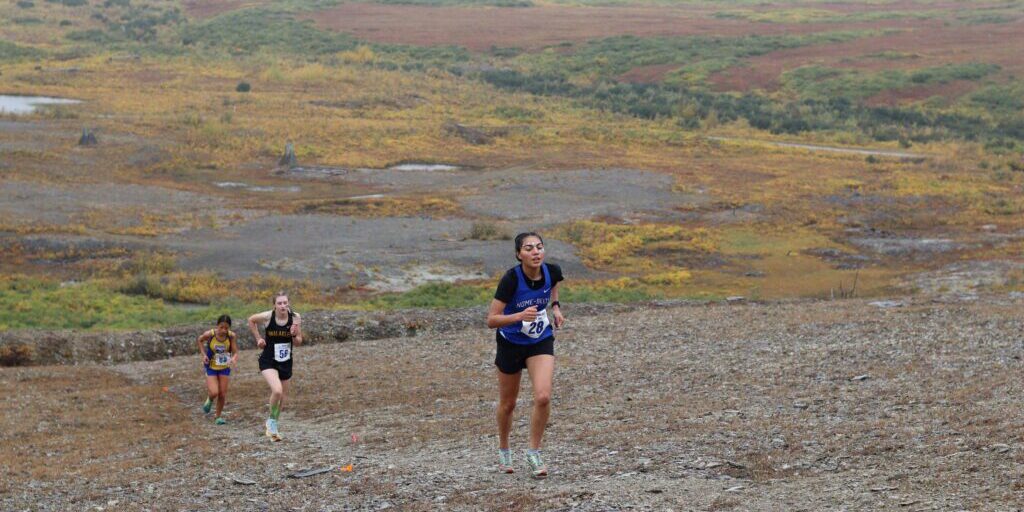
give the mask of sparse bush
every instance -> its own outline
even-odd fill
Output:
[[[494,109],[494,115],[505,119],[521,121],[540,119],[544,117],[543,113],[538,111],[516,106],[499,106]]]
[[[239,82],[236,87],[236,92],[246,93],[251,91],[251,85],[247,82],[242,81],[244,82]]]
[[[110,44],[119,40],[107,32],[99,29],[89,29],[70,32],[65,37],[71,41],[88,42],[99,44]]]
[[[475,240],[507,240],[511,239],[511,235],[506,231],[493,222],[483,221],[479,221],[473,223],[467,236],[468,239]]]
[[[193,128],[197,128],[203,125],[204,121],[201,115],[195,112],[189,112],[182,115],[181,121],[183,125]]]
[[[32,347],[28,345],[20,343],[10,343],[0,346],[0,366],[21,366],[30,364],[33,359],[34,351]]]
[[[136,255],[127,265],[126,270],[136,273],[143,273],[160,275],[169,273],[175,270],[176,264],[176,259],[172,256],[157,253],[141,254]]]
[[[32,1],[28,0],[18,0],[16,4],[18,8],[26,9],[33,8],[35,4]]]
[[[338,53],[338,58],[347,63],[360,64],[368,64],[373,62],[377,58],[370,46],[361,45],[354,49]]]
[[[122,286],[117,289],[118,292],[129,295],[139,295],[154,298],[162,298],[162,288],[159,278],[146,273],[140,273]]]

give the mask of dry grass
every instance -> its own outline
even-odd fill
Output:
[[[462,213],[461,207],[450,199],[419,196],[415,197],[376,197],[357,199],[339,199],[304,202],[295,206],[297,211],[305,213],[317,213],[359,217],[383,217],[424,216],[432,218],[442,218],[458,216]]]

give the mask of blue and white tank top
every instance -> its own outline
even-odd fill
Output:
[[[532,306],[536,306],[538,310],[538,317],[532,322],[517,322],[498,329],[502,337],[512,343],[522,345],[530,345],[541,341],[553,335],[553,329],[547,314],[547,306],[551,299],[552,284],[547,264],[541,264],[545,283],[540,289],[534,290],[529,288],[522,270],[522,265],[515,267],[517,282],[517,288],[512,300],[505,305],[503,314],[508,315],[519,313]]]

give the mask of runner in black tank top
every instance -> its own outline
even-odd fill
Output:
[[[263,349],[259,359],[259,369],[271,390],[270,403],[270,416],[266,423],[266,435],[276,442],[281,440],[278,425],[279,416],[292,374],[292,351],[295,346],[301,345],[303,338],[300,326],[301,318],[299,314],[291,311],[287,295],[282,292],[274,296],[274,309],[253,315],[249,318],[248,323],[259,348]],[[259,328],[261,323],[266,324],[262,336]]]
[[[289,310],[287,322],[283,325],[278,325],[274,314],[271,315],[264,329],[264,336],[266,344],[260,356],[260,367],[261,371],[267,368],[278,368],[280,380],[288,380],[291,375],[291,357],[293,342],[293,337],[290,331],[294,321],[294,313]]]

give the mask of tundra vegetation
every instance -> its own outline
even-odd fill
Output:
[[[430,190],[356,200],[361,185],[331,180],[303,189],[301,198],[264,192],[294,186],[294,178],[273,169],[286,141],[293,141],[300,166],[379,170],[399,162],[448,162],[472,169],[641,169],[672,176],[674,193],[694,199],[661,216],[598,215],[559,219],[542,227],[552,237],[570,245],[595,278],[575,281],[564,301],[614,301],[742,295],[758,298],[822,297],[857,280],[859,296],[914,291],[912,276],[964,261],[1014,260],[1024,246],[1024,88],[1021,84],[1024,2],[1009,0],[979,8],[963,3],[919,1],[913,11],[898,1],[773,3],[755,1],[531,0],[384,0],[364,4],[341,1],[38,0],[0,3],[0,93],[76,98],[82,104],[45,107],[28,116],[2,115],[6,142],[0,144],[0,169],[5,181],[69,187],[102,184],[149,186],[202,196],[228,213],[214,212],[202,204],[176,208],[85,208],[59,220],[25,220],[8,211],[0,224],[8,242],[0,251],[0,327],[139,328],[210,318],[213,310],[240,313],[261,305],[267,288],[291,288],[300,307],[349,308],[449,307],[485,303],[495,279],[425,284],[404,293],[382,293],[358,284],[343,286],[271,273],[232,277],[204,268],[186,268],[158,242],[183,230],[218,230],[254,215],[331,215],[340,217],[461,219],[473,224],[462,241],[507,243],[513,225],[466,209],[457,191]],[[87,250],[52,247],[32,241],[47,235],[141,239],[138,244]],[[39,144],[36,130],[74,134],[86,126],[100,135],[98,148],[75,148],[71,136]],[[873,149],[910,155],[836,153],[780,146],[776,142]],[[916,251],[914,241],[948,240],[943,251]],[[1021,279],[1010,276],[989,288],[1022,290]],[[490,29],[467,31],[445,24],[447,19]],[[404,30],[412,17],[421,20],[417,30]],[[250,188],[211,185],[246,183]]]

